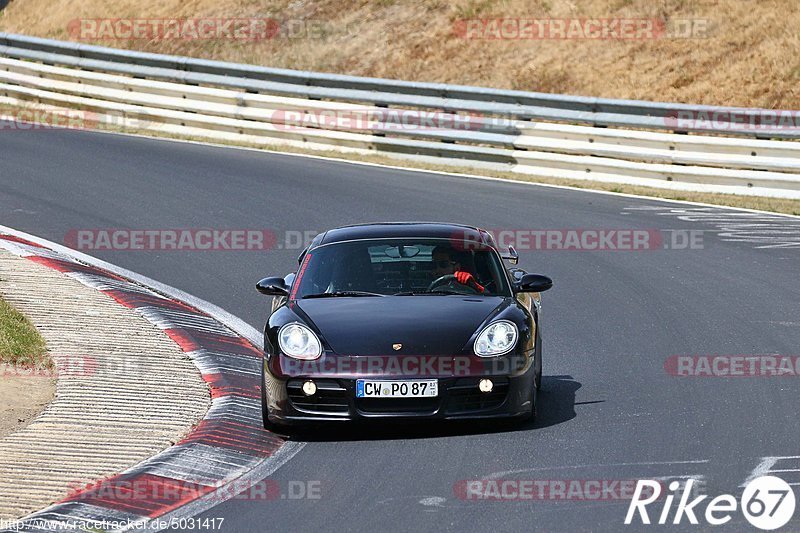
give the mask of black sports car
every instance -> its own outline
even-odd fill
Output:
[[[418,418],[449,419],[501,417],[527,419],[535,416],[542,371],[541,303],[539,293],[552,287],[551,278],[504,266],[503,258],[516,265],[518,255],[513,248],[501,255],[488,231],[469,226],[435,223],[378,223],[337,228],[318,235],[299,258],[299,270],[286,276],[262,279],[256,286],[261,293],[276,296],[265,330],[262,381],[262,408],[265,427],[303,422],[358,420],[377,418]]]

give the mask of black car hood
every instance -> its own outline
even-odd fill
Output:
[[[301,312],[313,323],[334,352],[341,355],[459,355],[478,327],[489,317],[514,300],[502,297],[416,296],[374,297],[349,297],[302,300],[297,302],[296,310]],[[402,344],[402,348],[396,351],[391,346],[396,343]]]

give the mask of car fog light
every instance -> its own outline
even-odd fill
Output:
[[[481,379],[478,386],[479,390],[484,393],[488,393],[492,391],[493,387],[493,382],[489,379]]]
[[[313,381],[307,381],[303,383],[302,389],[304,393],[308,396],[311,396],[315,394],[317,390],[317,387]]]

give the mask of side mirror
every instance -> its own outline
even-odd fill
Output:
[[[256,288],[261,294],[276,296],[288,296],[289,292],[289,289],[285,282],[284,278],[278,277],[269,277],[261,280],[256,284]]]
[[[507,254],[501,254],[502,259],[507,260],[513,265],[517,265],[519,261],[519,256],[517,252],[513,246],[509,246]]]
[[[306,247],[300,254],[298,257],[298,264],[301,264],[302,262],[303,258],[308,251],[310,247]]]
[[[516,285],[516,292],[542,292],[550,289],[553,285],[552,279],[546,276],[537,274],[525,274]]]

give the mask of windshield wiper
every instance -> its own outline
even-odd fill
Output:
[[[444,290],[434,290],[432,291],[415,291],[399,292],[392,295],[395,296],[403,296],[426,295],[464,295],[466,294],[454,291]]]
[[[382,297],[386,295],[381,294],[363,291],[333,291],[335,292],[330,292],[306,295],[301,298],[304,299],[319,298],[338,297],[374,297],[372,296]]]

